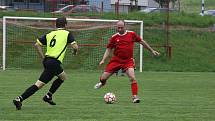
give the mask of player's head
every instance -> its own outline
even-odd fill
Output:
[[[59,28],[65,28],[65,27],[67,23],[67,21],[65,17],[59,17],[61,18],[57,18],[56,21],[56,27]]]
[[[125,24],[124,20],[119,20],[117,23],[117,30],[119,33],[120,34],[124,34],[125,32]]]

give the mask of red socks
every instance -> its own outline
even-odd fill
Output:
[[[138,86],[136,80],[133,80],[132,85],[131,83],[132,95],[137,95],[138,91]]]

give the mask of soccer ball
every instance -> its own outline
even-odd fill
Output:
[[[114,94],[110,92],[109,92],[104,95],[104,99],[105,103],[109,104],[113,104],[116,100],[116,98],[115,94]]]

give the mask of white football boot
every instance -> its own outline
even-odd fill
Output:
[[[132,97],[133,101],[133,103],[140,103],[140,100],[137,95],[133,95]]]
[[[99,89],[103,86],[101,82],[97,83],[94,87],[94,89]]]

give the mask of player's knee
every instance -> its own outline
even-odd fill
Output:
[[[34,84],[39,88],[39,89],[43,87],[45,84],[45,83],[39,80]]]
[[[138,82],[135,80],[131,80],[132,85],[133,84]]]
[[[130,81],[133,83],[136,79],[135,77],[130,77]]]
[[[67,76],[65,75],[60,77],[59,78],[59,79],[64,80],[68,79],[67,78]]]
[[[67,78],[66,74],[67,73],[63,72],[59,75],[58,74],[58,78],[62,80],[66,80]]]

